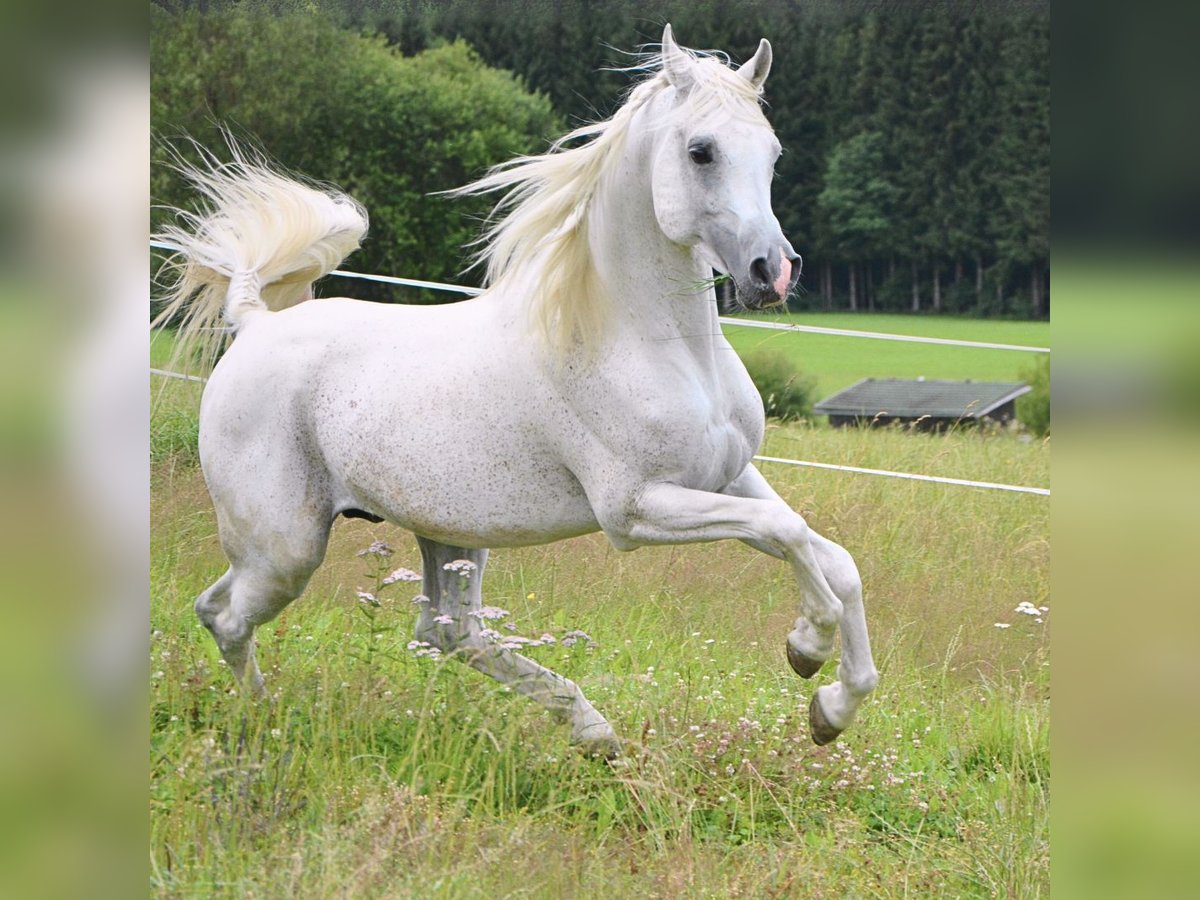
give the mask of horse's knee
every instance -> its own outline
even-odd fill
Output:
[[[804,518],[786,506],[782,506],[774,516],[766,530],[771,539],[784,554],[794,554],[801,551],[810,544],[812,532]]]

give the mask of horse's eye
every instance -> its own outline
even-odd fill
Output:
[[[711,163],[713,160],[711,144],[700,144],[692,145],[688,151],[690,159],[695,163],[699,165],[705,165]]]

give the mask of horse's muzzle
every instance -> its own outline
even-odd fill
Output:
[[[764,309],[785,304],[800,277],[803,259],[788,246],[780,251],[778,255],[758,257],[751,262],[747,272],[734,279],[737,303],[745,309],[754,310]],[[790,271],[786,279],[782,278],[786,258]]]

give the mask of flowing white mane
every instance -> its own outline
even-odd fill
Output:
[[[582,126],[553,143],[546,154],[520,157],[495,167],[488,175],[451,193],[461,195],[507,191],[492,213],[494,219],[474,245],[482,247],[475,262],[486,264],[486,284],[492,288],[519,281],[524,285],[532,321],[549,345],[561,351],[575,345],[594,346],[595,340],[606,331],[610,307],[592,261],[588,237],[590,203],[607,170],[619,160],[636,112],[672,86],[657,56],[641,69],[653,72],[633,88],[626,102],[611,119]],[[680,117],[695,119],[722,114],[741,119],[756,117],[767,125],[759,107],[761,90],[717,57],[684,50],[690,58],[694,80],[685,98],[657,127],[667,127]],[[578,147],[568,145],[587,137],[591,139]]]

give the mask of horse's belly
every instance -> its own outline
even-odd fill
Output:
[[[584,491],[568,471],[550,462],[530,466],[530,459],[487,450],[484,443],[479,453],[427,452],[353,461],[342,474],[350,497],[366,509],[420,535],[453,545],[467,547],[498,547],[537,544],[591,532],[599,528]]]
[[[589,506],[581,504],[565,510],[560,498],[548,498],[545,506],[478,504],[478,498],[462,498],[462,502],[441,507],[437,497],[428,502],[418,493],[411,493],[401,503],[389,502],[381,515],[389,520],[415,533],[450,545],[473,548],[515,547],[547,543],[596,531],[599,527]]]

